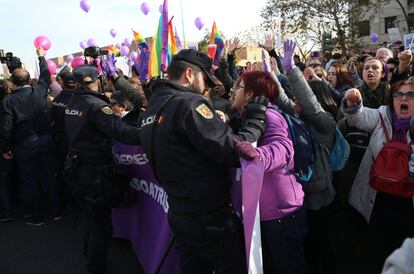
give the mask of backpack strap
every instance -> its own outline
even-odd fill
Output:
[[[381,113],[379,114],[380,116],[381,125],[385,134],[387,142],[390,142],[391,140],[389,134],[385,125],[384,119],[383,118],[381,114]]]

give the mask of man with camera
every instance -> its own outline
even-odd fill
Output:
[[[72,97],[65,110],[65,125],[70,147],[67,159],[65,163],[65,169],[73,195],[87,211],[87,226],[84,241],[84,250],[86,257],[86,267],[89,273],[94,274],[106,273],[105,263],[112,235],[111,207],[113,200],[113,195],[120,178],[114,167],[112,152],[112,139],[127,144],[140,144],[140,130],[125,123],[117,116],[113,112],[109,104],[109,99],[104,95],[98,94],[101,84],[97,67],[90,65],[83,65],[73,70],[73,76],[79,88],[75,90]]]
[[[40,73],[39,81],[36,87],[31,87],[31,80],[29,72],[24,69],[18,68],[13,71],[11,79],[14,87],[11,95],[4,99],[4,103],[0,113],[0,146],[2,149],[2,157],[5,159],[15,158],[18,165],[22,192],[23,206],[29,216],[25,224],[39,226],[43,224],[43,215],[41,193],[39,183],[45,191],[49,193],[52,206],[52,213],[55,220],[60,219],[61,209],[61,201],[54,173],[53,162],[53,145],[49,123],[46,112],[48,87],[50,83],[50,74],[46,62],[44,49],[39,47],[36,52],[39,57]]]
[[[152,86],[152,94],[146,111],[143,115],[141,141],[156,176],[168,194],[169,211],[168,216],[169,223],[176,237],[176,244],[180,259],[181,273],[186,274],[214,273],[239,274],[246,272],[241,221],[234,213],[231,205],[230,192],[231,181],[228,166],[240,166],[239,157],[234,143],[241,139],[253,142],[259,138],[264,130],[265,102],[251,102],[246,109],[246,117],[249,122],[243,124],[237,135],[232,132],[231,128],[220,120],[211,104],[202,94],[215,85],[210,72],[212,61],[207,55],[192,49],[184,49],[174,56],[167,70],[169,80],[156,80]]]

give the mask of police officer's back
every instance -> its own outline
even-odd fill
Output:
[[[204,54],[193,50],[183,50],[172,58],[173,59],[167,70],[170,80],[156,80],[152,87],[152,94],[146,111],[143,116],[141,142],[157,177],[168,194],[169,211],[168,215],[170,225],[176,237],[182,273],[211,273],[213,269],[218,273],[243,273],[245,263],[240,220],[233,214],[230,204],[230,191],[231,181],[229,173],[229,166],[239,166],[239,157],[233,146],[234,139],[243,139],[253,142],[259,138],[264,129],[264,113],[266,108],[261,105],[249,106],[251,111],[247,111],[247,121],[237,135],[218,118],[207,98],[201,95],[214,84],[209,71],[211,67],[211,59]]]
[[[111,211],[111,197],[114,185],[120,177],[113,170],[112,147],[112,139],[127,144],[140,144],[140,130],[126,124],[114,114],[109,106],[109,101],[106,96],[98,94],[99,86],[98,71],[96,67],[86,65],[77,68],[73,72],[74,77],[79,86],[75,91],[65,111],[65,125],[70,145],[70,149],[66,165],[70,179],[73,193],[87,210],[88,224],[85,240],[84,251],[87,257],[86,264],[89,273],[105,273],[105,262],[112,234]]]

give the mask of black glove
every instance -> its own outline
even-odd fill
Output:
[[[265,96],[261,96],[259,97],[255,97],[251,102],[250,101],[246,107],[246,116],[242,127],[251,127],[259,129],[263,134],[265,127],[265,115],[267,108],[268,100]]]

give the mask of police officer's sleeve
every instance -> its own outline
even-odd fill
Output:
[[[45,57],[39,57],[39,68],[40,72],[38,85],[36,88],[36,92],[40,92],[43,94],[40,94],[46,96],[49,85],[51,82],[51,77],[47,64]]]
[[[115,140],[125,144],[136,145],[140,145],[140,129],[129,125],[127,123],[123,122],[121,118],[115,115],[110,107],[106,105],[96,107],[92,116],[91,117],[91,123],[95,124],[98,129],[99,130],[111,138]]]
[[[190,141],[198,151],[210,159],[211,161],[232,166],[240,166],[239,159],[237,152],[234,150],[233,141],[236,137],[229,126],[221,121],[215,113],[214,110],[207,101],[200,100],[190,104],[185,112],[184,121],[184,127],[185,133]]]

